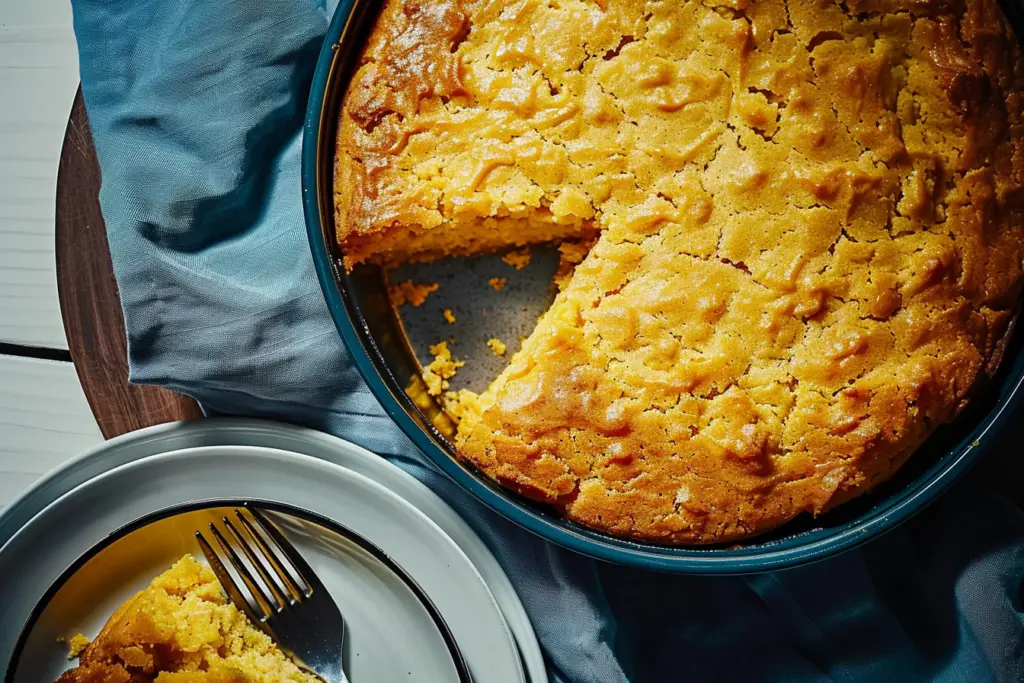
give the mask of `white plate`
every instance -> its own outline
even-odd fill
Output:
[[[5,605],[0,621],[0,648],[4,648],[53,581],[80,556],[117,529],[155,511],[193,500],[250,498],[274,501],[305,509],[341,523],[376,543],[414,578],[438,608],[458,642],[475,680],[498,683],[519,683],[525,680],[515,642],[490,591],[468,558],[440,528],[418,510],[381,485],[343,467],[292,452],[257,447],[223,446],[188,449],[141,458],[89,479],[51,503],[0,549],[0,576],[12,579],[0,582],[0,604]],[[6,660],[11,650],[0,649],[0,657]]]
[[[547,683],[546,670],[542,654],[526,612],[508,578],[480,538],[456,512],[422,483],[377,455],[343,440],[314,430],[261,420],[218,418],[162,425],[124,435],[72,460],[45,477],[0,514],[0,556],[4,544],[27,522],[53,500],[93,476],[130,461],[165,451],[204,446],[231,445],[263,446],[296,452],[337,463],[382,484],[418,508],[436,523],[456,542],[477,568],[500,606],[519,648],[529,679],[533,683]],[[5,661],[13,642],[8,642],[0,620],[0,663]]]
[[[351,681],[402,681],[428,683],[460,681],[453,659],[459,655],[450,649],[429,607],[401,576],[361,546],[340,533],[300,517],[270,513],[340,606],[344,604],[346,669]],[[74,571],[45,604],[19,654],[12,683],[36,683],[54,680],[70,666],[65,654],[67,646],[59,644],[77,633],[96,634],[118,606],[188,552],[205,564],[193,532],[233,512],[230,508],[208,508],[173,514],[132,530],[105,546]]]

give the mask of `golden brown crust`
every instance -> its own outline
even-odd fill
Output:
[[[486,219],[510,217],[558,230],[593,224],[601,234],[521,351],[459,425],[459,453],[505,485],[562,508],[570,518],[611,533],[672,543],[711,543],[750,537],[806,512],[818,514],[888,478],[929,433],[961,411],[977,381],[997,365],[1021,289],[1024,254],[1024,68],[1014,36],[993,0],[853,0],[723,0],[717,3],[604,0],[388,3],[345,109],[339,148],[339,239],[354,263],[430,232],[470,240]],[[414,66],[402,66],[401,36],[419,31]]]
[[[384,7],[373,31],[344,101],[336,164],[336,200],[338,236],[349,252],[360,253],[363,240],[372,240],[376,234],[397,223],[436,225],[424,209],[410,205],[401,194],[408,187],[388,188],[379,178],[387,172],[390,160],[417,130],[401,125],[419,113],[421,102],[447,99],[462,92],[456,44],[466,35],[469,19],[460,1],[434,2],[430,0],[413,0],[409,2],[391,2]]]

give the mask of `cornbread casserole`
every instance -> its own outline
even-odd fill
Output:
[[[148,680],[166,683],[314,683],[319,679],[302,671],[284,655],[271,639],[247,621],[246,617],[227,601],[212,571],[187,555],[121,606],[110,618],[98,636],[81,652],[79,666],[63,674],[56,683],[140,683]]]
[[[931,431],[960,412],[974,387],[999,364],[1021,286],[1024,225],[1022,94],[1024,67],[1015,37],[994,0],[708,0],[388,0],[383,9],[342,106],[336,165],[337,236],[349,267],[597,235],[596,241],[508,367],[478,399],[461,399],[457,452],[501,484],[558,507],[572,520],[614,534],[679,545],[749,538],[806,512],[817,515],[887,479]]]

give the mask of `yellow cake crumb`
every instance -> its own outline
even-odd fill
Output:
[[[407,303],[415,307],[422,305],[429,294],[437,290],[440,286],[436,283],[413,283],[410,279],[397,285],[389,286],[388,293],[393,306],[397,308]]]
[[[406,389],[406,393],[410,398],[416,407],[425,412],[429,410],[434,403],[428,388],[421,375],[412,375]]]
[[[586,241],[564,241],[557,247],[560,254],[560,258],[562,262],[574,265],[580,263],[590,251],[593,245],[593,239]]]
[[[456,424],[447,412],[447,405],[444,410],[439,409],[437,403],[430,394],[427,386],[422,376],[418,374],[412,376],[406,387],[406,393],[417,407],[443,435],[449,438],[455,438]]]
[[[462,389],[457,392],[451,391],[444,392],[443,403],[445,411],[453,418],[457,421],[468,411],[475,411],[479,412],[479,405],[480,398],[478,394],[466,389]]]
[[[502,257],[502,261],[518,270],[522,270],[528,266],[531,260],[532,255],[529,247],[513,250],[507,253]]]
[[[212,570],[186,555],[117,609],[91,644],[82,634],[71,638],[72,652],[83,643],[77,667],[64,673],[56,683],[140,682],[181,683],[314,683],[318,678],[299,669],[268,636],[254,626],[225,596]]]
[[[487,341],[488,348],[497,355],[501,356],[505,355],[507,349],[505,343],[500,340],[496,338],[492,338]]]
[[[576,265],[582,262],[593,246],[595,240],[568,240],[561,243],[558,247],[560,254],[559,264],[553,280],[559,290],[563,290],[570,280]]]
[[[72,660],[79,656],[86,648],[90,643],[89,638],[80,633],[71,637],[68,643],[69,646],[68,659]]]
[[[443,341],[429,347],[430,354],[435,358],[424,370],[423,378],[427,385],[428,393],[433,396],[439,396],[449,388],[449,380],[454,377],[458,368],[463,366],[465,362],[453,359],[446,342]]]
[[[456,318],[450,309],[444,309],[443,314],[444,319],[450,324],[454,324],[456,322]]]
[[[495,277],[488,280],[488,284],[496,291],[500,291],[504,288],[507,283],[507,279]]]

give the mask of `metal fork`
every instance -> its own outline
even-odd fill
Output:
[[[231,543],[213,522],[208,527],[221,553],[216,552],[201,532],[196,530],[196,538],[211,567],[233,604],[269,636],[302,667],[315,674],[328,683],[348,683],[343,668],[344,622],[338,606],[304,559],[262,512],[246,505],[252,520],[239,509],[234,509],[237,525],[226,515],[221,519]],[[245,587],[244,592],[227,569],[222,555],[241,579]],[[240,550],[248,562],[243,562],[236,549]],[[259,575],[259,581],[250,570],[250,566]]]

